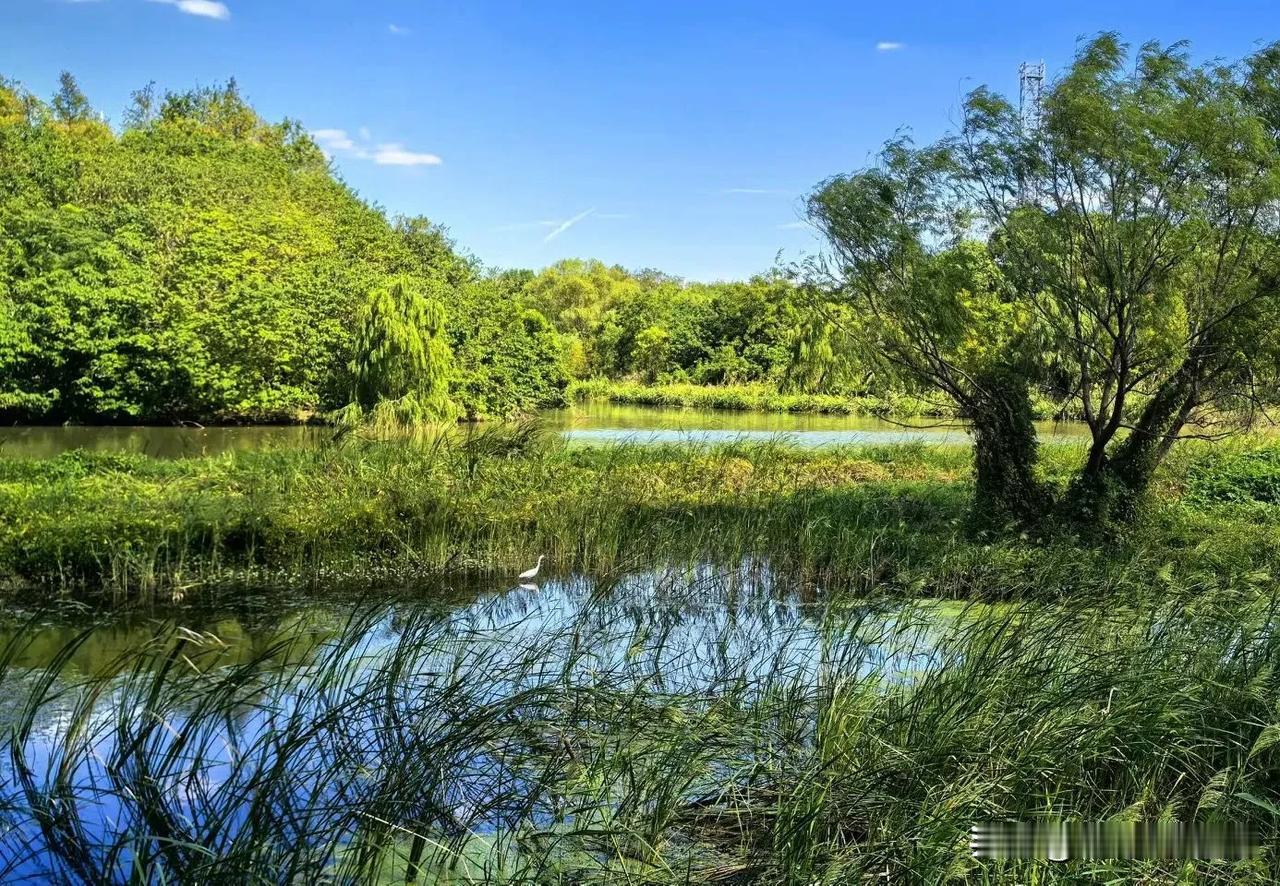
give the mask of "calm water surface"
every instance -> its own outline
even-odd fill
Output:
[[[201,817],[217,809],[219,839],[231,840],[252,809],[254,779],[287,752],[290,793],[278,802],[293,810],[341,808],[345,796],[328,795],[335,745],[364,756],[359,766],[375,772],[397,753],[398,739],[387,745],[386,705],[405,704],[415,728],[432,735],[454,728],[454,717],[521,698],[572,697],[578,687],[642,688],[655,696],[715,697],[732,687],[750,694],[795,681],[808,685],[825,673],[900,682],[938,665],[940,634],[963,615],[955,610],[884,607],[832,610],[819,588],[775,580],[765,565],[746,561],[737,567],[701,567],[637,573],[605,580],[582,575],[552,576],[538,587],[497,580],[443,583],[371,594],[369,599],[246,598],[225,609],[180,608],[123,614],[49,611],[36,618],[15,613],[0,620],[0,647],[10,664],[0,672],[0,733],[16,744],[0,756],[0,803],[12,811],[27,808],[22,778],[38,791],[60,778],[75,791],[78,838],[102,847],[116,845],[138,822],[133,791],[120,786],[140,760],[154,761],[146,783],[160,785],[165,803],[218,850]],[[22,812],[0,834],[0,867],[19,879],[38,882],[57,866],[36,817]],[[459,814],[515,771],[507,758],[478,738],[448,780]],[[261,674],[222,701],[209,701],[201,682],[239,667]],[[161,714],[147,713],[153,678],[167,685]],[[150,731],[141,757],[131,736],[158,715],[165,728]],[[308,737],[286,750],[272,738],[288,730]],[[479,836],[490,831],[482,816],[469,823]],[[338,827],[320,814],[310,826]],[[127,872],[128,848],[118,861],[120,874]],[[83,685],[100,687],[88,703]]]
[[[784,440],[793,445],[812,447],[913,442],[966,445],[971,441],[961,426],[938,421],[916,421],[906,424],[865,417],[670,409],[594,404],[573,409],[548,411],[541,415],[548,427],[576,445],[598,445],[623,442],[638,444],[668,443],[710,445],[740,441]],[[50,457],[69,450],[141,453],[163,458],[192,457],[234,451],[313,447],[332,437],[332,430],[322,427],[282,426],[194,427],[137,427],[25,426],[0,428],[0,457]],[[1044,423],[1038,425],[1042,441],[1076,441],[1088,435],[1083,423]]]

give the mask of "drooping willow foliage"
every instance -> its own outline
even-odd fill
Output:
[[[445,311],[439,300],[428,297],[409,279],[397,278],[375,290],[358,315],[354,354],[350,369],[354,380],[353,405],[362,415],[378,423],[410,426],[453,417],[457,410],[449,396],[449,384],[453,361],[445,333]]]

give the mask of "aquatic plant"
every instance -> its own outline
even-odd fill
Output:
[[[584,591],[577,609],[552,613],[508,596],[456,614],[428,608],[365,611],[318,646],[304,633],[282,640],[253,660],[227,663],[219,637],[203,634],[165,635],[124,655],[110,674],[86,676],[67,670],[74,642],[42,672],[16,669],[22,634],[0,653],[0,678],[10,699],[0,791],[0,875],[96,883],[209,880],[244,882],[596,883],[1029,882],[1272,882],[1280,784],[1276,778],[1276,601],[1183,596],[1148,611],[1111,613],[1075,606],[961,607],[946,611],[934,605],[808,607],[800,622],[767,618],[775,588],[720,576],[714,581],[660,581],[639,595],[625,583]],[[980,862],[966,842],[973,821],[1056,815],[1095,820],[1234,820],[1257,825],[1263,854],[1246,863],[1100,860]]]
[[[1236,477],[1239,464],[1264,463],[1242,444],[1236,461],[1210,446],[1186,448],[1162,474],[1145,523],[1101,540],[974,532],[966,521],[970,453],[962,448],[909,445],[804,451],[782,445],[568,448],[539,434],[534,424],[510,427],[494,424],[416,439],[350,437],[316,451],[278,451],[165,461],[138,456],[72,453],[51,460],[0,459],[0,580],[16,591],[105,591],[123,600],[203,591],[230,584],[264,587],[396,583],[444,573],[517,572],[545,551],[553,569],[614,572],[666,563],[766,559],[778,570],[858,593],[989,599],[1130,599],[1178,588],[1231,588],[1250,594],[1280,571],[1279,514],[1261,486],[1240,486],[1230,502],[1207,499],[1212,476]],[[1082,453],[1063,445],[1045,448],[1044,482],[1064,484]]]

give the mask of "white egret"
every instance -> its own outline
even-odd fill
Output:
[[[539,555],[537,563],[534,567],[523,572],[518,575],[518,578],[523,581],[535,579],[546,556],[544,555]]]

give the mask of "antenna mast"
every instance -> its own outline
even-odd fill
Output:
[[[1042,96],[1045,72],[1044,62],[1023,62],[1019,68],[1020,90],[1019,121],[1021,137],[1028,141],[1038,135],[1042,125]],[[1025,204],[1030,204],[1036,201],[1040,189],[1033,173],[1025,170],[1020,177],[1020,201]]]
[[[1023,136],[1032,136],[1039,131],[1042,120],[1042,95],[1045,73],[1045,63],[1041,61],[1037,63],[1024,62],[1019,66],[1020,88],[1020,124]]]

